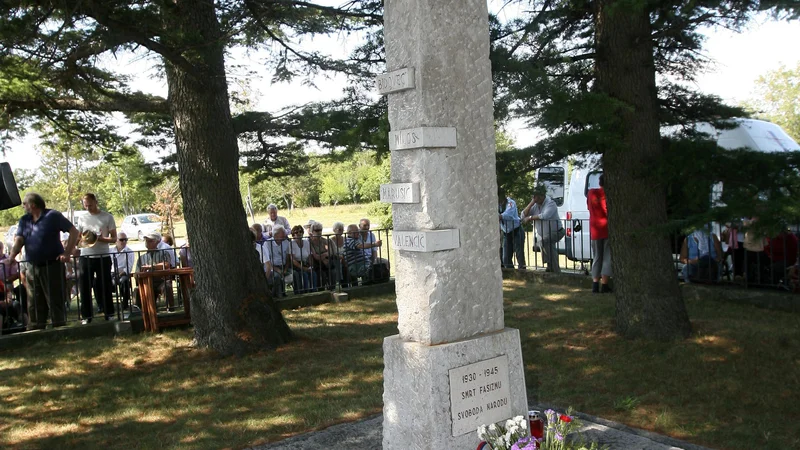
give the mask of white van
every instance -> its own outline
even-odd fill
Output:
[[[599,187],[599,178],[602,173],[599,156],[593,156],[570,163],[566,161],[555,165],[542,168],[537,171],[537,177],[542,174],[548,189],[548,195],[561,195],[564,204],[559,206],[559,215],[566,227],[566,238],[559,243],[559,251],[574,261],[591,261],[589,229],[589,214],[587,204],[587,195],[588,191]],[[800,151],[800,146],[777,125],[759,120],[747,119],[733,119],[739,124],[736,128],[725,130],[718,130],[708,123],[703,123],[696,126],[697,130],[716,137],[718,146],[727,149],[749,148],[761,152],[777,152]],[[721,184],[714,187],[714,197],[718,198],[722,188]],[[556,174],[564,177],[560,181]]]

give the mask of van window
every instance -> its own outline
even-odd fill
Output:
[[[550,196],[559,207],[563,205],[564,201],[565,185],[565,168],[558,166],[550,166],[539,169],[537,177],[537,181],[545,185],[547,189],[547,195]]]
[[[594,171],[589,173],[586,179],[586,184],[584,192],[584,196],[588,196],[588,190],[600,188],[599,179],[603,172],[601,171]]]

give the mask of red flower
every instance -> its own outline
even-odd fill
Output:
[[[568,423],[572,421],[572,419],[570,416],[561,414],[560,417],[559,417],[562,422],[566,422]]]

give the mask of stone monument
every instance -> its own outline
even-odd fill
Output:
[[[384,14],[387,72],[376,80],[376,89],[389,97],[390,146],[392,162],[392,183],[381,186],[381,201],[393,203],[395,264],[399,335],[387,337],[384,342],[384,402],[383,449],[464,449],[477,447],[476,427],[527,413],[527,400],[518,330],[504,328],[499,242],[492,91],[487,0],[386,0]]]

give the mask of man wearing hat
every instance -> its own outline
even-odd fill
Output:
[[[145,236],[145,245],[147,252],[141,255],[136,263],[136,272],[150,271],[155,270],[162,270],[170,267],[170,259],[167,251],[159,249],[159,244],[162,238],[159,232],[151,232]],[[153,290],[157,296],[165,285],[165,279],[153,277]],[[135,288],[135,298],[137,306],[141,307],[139,288]]]
[[[564,237],[564,229],[559,219],[557,205],[551,198],[546,195],[547,190],[545,185],[538,183],[534,188],[531,202],[526,207],[523,211],[523,223],[534,221],[534,227],[538,236],[542,253],[543,260],[547,265],[547,272],[561,273],[558,260],[558,251],[556,245],[559,240]]]
[[[91,322],[93,314],[92,307],[92,290],[98,304],[98,311],[103,313],[106,320],[110,320],[114,314],[112,274],[112,260],[110,254],[109,244],[115,244],[117,239],[115,220],[111,214],[99,209],[96,197],[93,193],[86,193],[82,199],[84,207],[89,213],[79,217],[77,227],[82,234],[81,251],[79,275],[79,285],[81,304],[81,314],[84,324]]]

